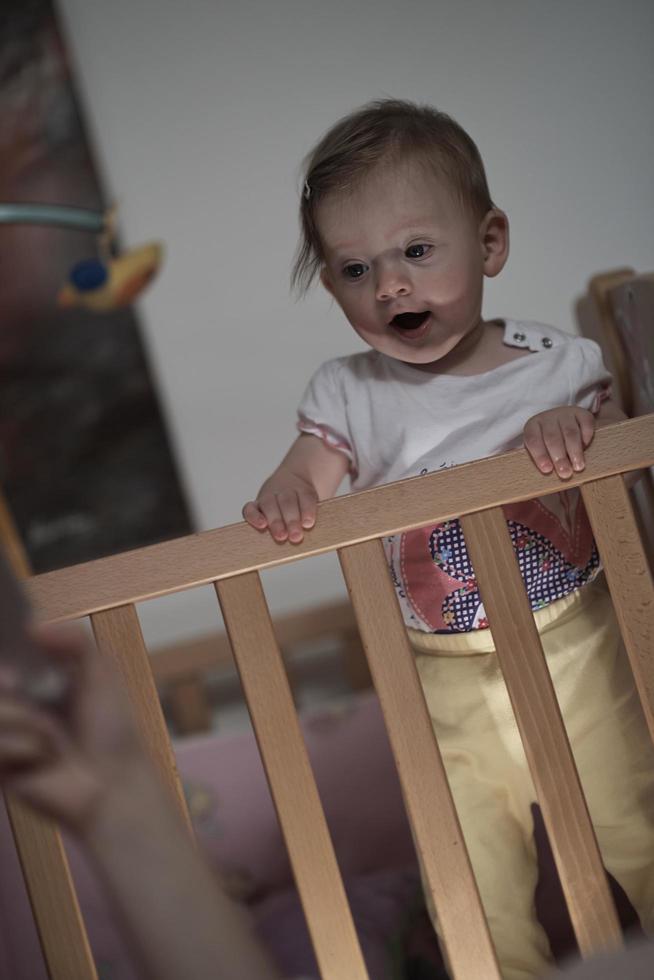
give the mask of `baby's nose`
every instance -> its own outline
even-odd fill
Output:
[[[379,301],[387,301],[402,296],[408,295],[411,291],[411,285],[410,280],[402,268],[394,268],[380,271],[377,278],[377,290],[376,294]]]

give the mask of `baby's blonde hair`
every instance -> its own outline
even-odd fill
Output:
[[[494,207],[489,191],[482,159],[474,142],[460,125],[448,115],[432,107],[401,100],[385,99],[371,102],[344,117],[331,127],[305,159],[300,215],[301,235],[292,272],[292,287],[304,293],[318,273],[325,259],[315,217],[317,204],[333,191],[349,191],[379,163],[414,158],[433,168],[439,177],[449,182],[463,205],[479,220]]]

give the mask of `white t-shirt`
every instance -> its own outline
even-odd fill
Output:
[[[521,357],[482,374],[469,376],[435,375],[372,350],[327,361],[312,376],[300,404],[298,429],[320,437],[349,458],[352,490],[360,490],[508,451],[522,445],[525,422],[535,414],[564,405],[576,405],[594,412],[609,395],[611,379],[597,343],[539,323],[505,320],[503,343],[533,351],[533,356]],[[458,522],[435,528],[420,529],[385,540],[385,547],[407,625],[428,631],[463,631],[488,626]],[[540,608],[595,577],[600,566],[578,491],[569,491],[533,502],[506,506],[505,511],[533,608]]]

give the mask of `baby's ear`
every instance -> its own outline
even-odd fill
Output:
[[[327,270],[326,266],[322,266],[320,273],[320,280],[324,288],[333,296],[334,294],[334,289],[332,281],[330,276]]]
[[[487,212],[482,221],[479,230],[484,266],[483,270],[485,275],[489,277],[495,277],[501,272],[508,258],[509,250],[509,224],[507,215],[499,209],[493,208]]]

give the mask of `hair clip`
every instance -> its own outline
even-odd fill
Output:
[[[309,199],[311,195],[311,188],[307,180],[306,179],[304,183],[303,196],[305,200],[309,200]]]

